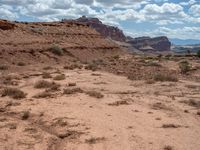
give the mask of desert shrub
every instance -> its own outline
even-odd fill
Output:
[[[34,96],[32,97],[37,98],[45,98],[53,96],[52,95],[52,94],[46,91],[42,92],[38,94],[37,94]]]
[[[17,65],[20,66],[24,66],[27,65],[23,62],[18,62]]]
[[[49,52],[50,50],[53,54],[61,56],[62,54],[63,56],[63,49],[61,48],[57,45],[53,45],[49,48]]]
[[[173,147],[168,145],[169,146],[165,146],[164,149],[165,150],[173,150],[174,148]]]
[[[51,74],[46,72],[45,72],[42,74],[42,78],[46,79],[51,78],[52,78]]]
[[[11,97],[15,99],[21,99],[26,97],[26,94],[22,91],[16,88],[5,88],[2,92],[2,97],[7,96]]]
[[[46,70],[49,70],[54,69],[50,66],[47,66],[42,69]]]
[[[168,81],[173,82],[177,82],[178,81],[177,77],[167,74],[157,74],[153,77],[155,81],[159,81],[163,82]]]
[[[46,88],[46,92],[50,92],[59,91],[60,89],[60,87],[61,85],[53,82],[51,86],[47,89]]]
[[[21,119],[23,120],[27,120],[29,118],[30,114],[30,112],[29,111],[25,111],[21,113]]]
[[[0,64],[0,70],[8,70],[8,66],[4,64]]]
[[[57,80],[65,80],[66,78],[65,74],[60,74],[58,75],[57,75],[52,79]]]
[[[69,85],[67,86],[71,87],[76,86],[76,83],[72,82],[71,82],[67,84]]]
[[[69,94],[82,93],[84,91],[80,88],[67,88],[66,90],[65,88],[63,93],[65,94]]]
[[[179,63],[179,67],[181,71],[181,73],[185,74],[191,70],[191,67],[188,61],[183,61]]]
[[[90,64],[84,67],[86,68],[84,69],[89,70],[96,71],[98,69],[98,65],[96,64]]]
[[[193,107],[200,108],[200,101],[194,100],[195,99],[191,99],[187,101],[185,100],[186,101],[181,101],[181,103],[183,103],[188,104],[188,105]]]
[[[200,59],[200,50],[197,51],[197,55]]]
[[[34,88],[40,89],[44,88],[48,88],[52,86],[53,83],[43,80],[39,80],[41,81],[37,81],[34,86]]]
[[[117,60],[121,57],[119,55],[117,55],[113,56],[113,58]]]
[[[82,69],[83,67],[83,65],[75,64],[70,64],[72,65],[68,65],[64,66],[64,69],[71,70],[77,69],[75,68]]]
[[[99,92],[93,91],[89,91],[85,93],[92,97],[98,98],[99,99],[104,97],[104,95]]]

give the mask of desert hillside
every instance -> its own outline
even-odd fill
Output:
[[[150,55],[130,53],[111,41],[104,38],[94,30],[85,25],[76,22],[31,23],[27,23],[0,21],[0,128],[0,150],[104,150],[200,150],[200,59],[194,55]]]

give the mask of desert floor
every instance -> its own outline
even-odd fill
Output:
[[[48,70],[48,79],[43,79],[43,70],[37,69],[33,71],[10,73],[11,79],[7,79],[13,83],[8,86],[20,90],[27,94],[24,99],[16,99],[9,95],[0,97],[0,150],[25,150],[29,149],[40,150],[136,150],[200,150],[200,117],[198,112],[200,106],[199,102],[200,96],[200,83],[182,79],[177,82],[162,82],[148,83],[145,81],[130,80],[125,77],[101,71],[92,71],[83,69],[65,70],[61,68],[55,69]],[[58,86],[53,88],[51,86],[35,88],[38,81],[45,80]],[[55,75],[64,74],[66,78],[55,80]],[[9,87],[1,84],[1,91]]]

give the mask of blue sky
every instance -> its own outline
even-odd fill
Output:
[[[0,18],[12,20],[25,21],[57,21],[63,18],[77,18],[83,15],[90,17],[96,17],[105,23],[108,24],[117,26],[123,30],[126,34],[134,37],[143,36],[158,36],[165,35],[170,38],[191,39],[200,39],[200,0],[0,0]]]

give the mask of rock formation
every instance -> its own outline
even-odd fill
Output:
[[[92,28],[93,28],[98,32],[104,37],[109,37],[114,40],[122,42],[125,42],[126,41],[126,37],[123,32],[123,31],[116,27],[111,26],[103,24],[98,18],[88,18],[84,16],[80,18],[76,20],[76,21],[87,25]]]
[[[134,47],[140,50],[145,51],[170,51],[171,47],[171,43],[168,39],[167,37],[163,36],[159,37],[152,38],[148,37],[142,37],[130,39],[129,37],[129,40],[127,42],[129,43]]]

